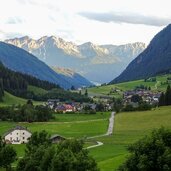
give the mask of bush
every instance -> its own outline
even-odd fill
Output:
[[[49,142],[49,138],[47,133],[45,132],[42,132],[38,133],[34,133],[26,147],[26,153],[24,157],[19,161],[17,166],[16,171],[65,171],[98,171],[97,165],[94,159],[90,156],[88,151],[87,150],[83,148],[83,141],[73,140],[75,139],[66,140],[62,141],[58,144],[57,145],[53,145]]]
[[[170,171],[171,169],[171,131],[163,128],[158,129],[160,130],[156,130],[152,132],[150,136],[147,136],[137,142],[129,147],[128,149],[131,154],[123,165],[119,167],[118,171]]]

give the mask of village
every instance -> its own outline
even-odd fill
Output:
[[[96,114],[96,112],[116,111],[115,110],[115,108],[117,100],[114,98],[107,96],[102,96],[104,97],[99,97],[98,101],[94,101],[93,98],[95,97],[90,97],[92,98],[92,102],[83,103],[77,102],[67,102],[61,101],[58,99],[48,99],[47,102],[44,102],[44,106],[45,106],[52,110],[57,114],[73,113]],[[123,92],[121,103],[122,109],[127,106],[130,105],[134,108],[137,108],[139,105],[139,99],[141,99],[141,102],[145,103],[152,106],[157,106],[160,98],[161,94],[160,92],[154,92],[149,89],[140,88],[136,88],[133,90],[128,90]],[[3,137],[8,144],[20,144],[27,143],[32,134],[26,127],[18,126],[17,126],[5,133]],[[57,143],[63,140],[65,140],[65,138],[57,134],[50,136],[50,140],[54,143]],[[121,92],[121,90],[116,88],[111,90],[113,91],[111,92]]]
[[[57,113],[76,113],[74,112],[81,113],[86,111],[90,111],[94,112],[98,111],[101,112],[106,111],[110,111],[115,110],[114,106],[117,100],[115,97],[107,96],[108,95],[104,96],[99,96],[98,98],[95,96],[90,96],[90,97],[92,100],[92,102],[83,103],[77,102],[63,102],[58,99],[50,99],[44,104],[47,106],[51,109],[52,109]],[[135,101],[137,100],[133,97],[136,96],[140,97],[141,101],[145,103],[153,106],[157,106],[158,104],[161,93],[161,92],[156,91],[156,92],[151,90],[150,88],[145,88],[142,86],[138,87],[138,85],[135,89],[131,90],[123,91],[117,88],[113,88],[111,89],[109,94],[114,92],[119,93],[123,92],[121,98],[119,98],[122,104],[122,106],[131,105],[134,107],[136,107],[139,105],[139,101]]]
[[[131,104],[134,106],[137,105],[136,101],[134,101],[132,97],[136,95],[142,98],[142,101],[147,103],[151,105],[156,105],[158,104],[161,93],[159,92],[153,92],[150,90],[138,89],[133,90],[125,91],[123,94],[123,101],[124,105]]]

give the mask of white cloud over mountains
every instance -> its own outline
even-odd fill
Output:
[[[36,39],[46,35],[49,36],[53,35],[61,37],[69,41],[73,41],[77,43],[83,43],[87,41],[91,41],[98,44],[117,44],[130,43],[140,41],[148,43],[154,35],[170,22],[171,14],[170,6],[171,4],[170,0],[145,0],[141,1],[135,0],[87,0],[46,0],[0,0],[1,4],[0,9],[0,30],[4,30],[0,34],[0,39],[17,37],[19,35],[27,35]],[[116,11],[118,12],[111,12]]]
[[[99,21],[109,23],[107,22],[121,23],[138,24],[142,24],[152,26],[164,26],[169,24],[170,22],[171,24],[171,17],[169,18],[160,17],[154,16],[150,16],[139,14],[135,14],[127,13],[129,14],[113,12],[105,13],[100,13],[86,12],[82,12],[78,14],[89,19]]]

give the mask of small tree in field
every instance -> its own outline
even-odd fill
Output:
[[[161,128],[161,129],[153,131],[151,135],[147,137],[147,136],[137,142],[129,147],[128,149],[131,154],[130,155],[126,161],[118,170],[119,171],[170,171],[171,169],[171,131]]]
[[[6,170],[11,170],[11,165],[16,159],[16,151],[12,148],[14,147],[8,146],[4,143],[6,142],[3,142],[2,138],[0,136],[0,168],[6,168]]]
[[[94,159],[90,156],[88,152],[83,146],[83,142],[78,140],[73,139],[65,140],[56,145],[51,145],[53,144],[49,141],[49,137],[47,132],[43,131],[41,132],[37,132],[33,133],[31,138],[30,138],[29,142],[26,146],[26,150],[25,155],[18,163],[17,168],[16,166],[16,171],[99,171],[97,164]]]

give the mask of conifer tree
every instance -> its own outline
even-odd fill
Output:
[[[165,104],[165,95],[162,91],[162,93],[159,99],[159,103],[158,106],[164,106]]]
[[[88,90],[86,88],[85,93],[86,98],[88,95]]]
[[[1,102],[4,95],[3,80],[1,78],[0,81],[0,100]]]
[[[171,105],[171,89],[169,84],[167,87],[167,89],[165,95],[165,105]]]

